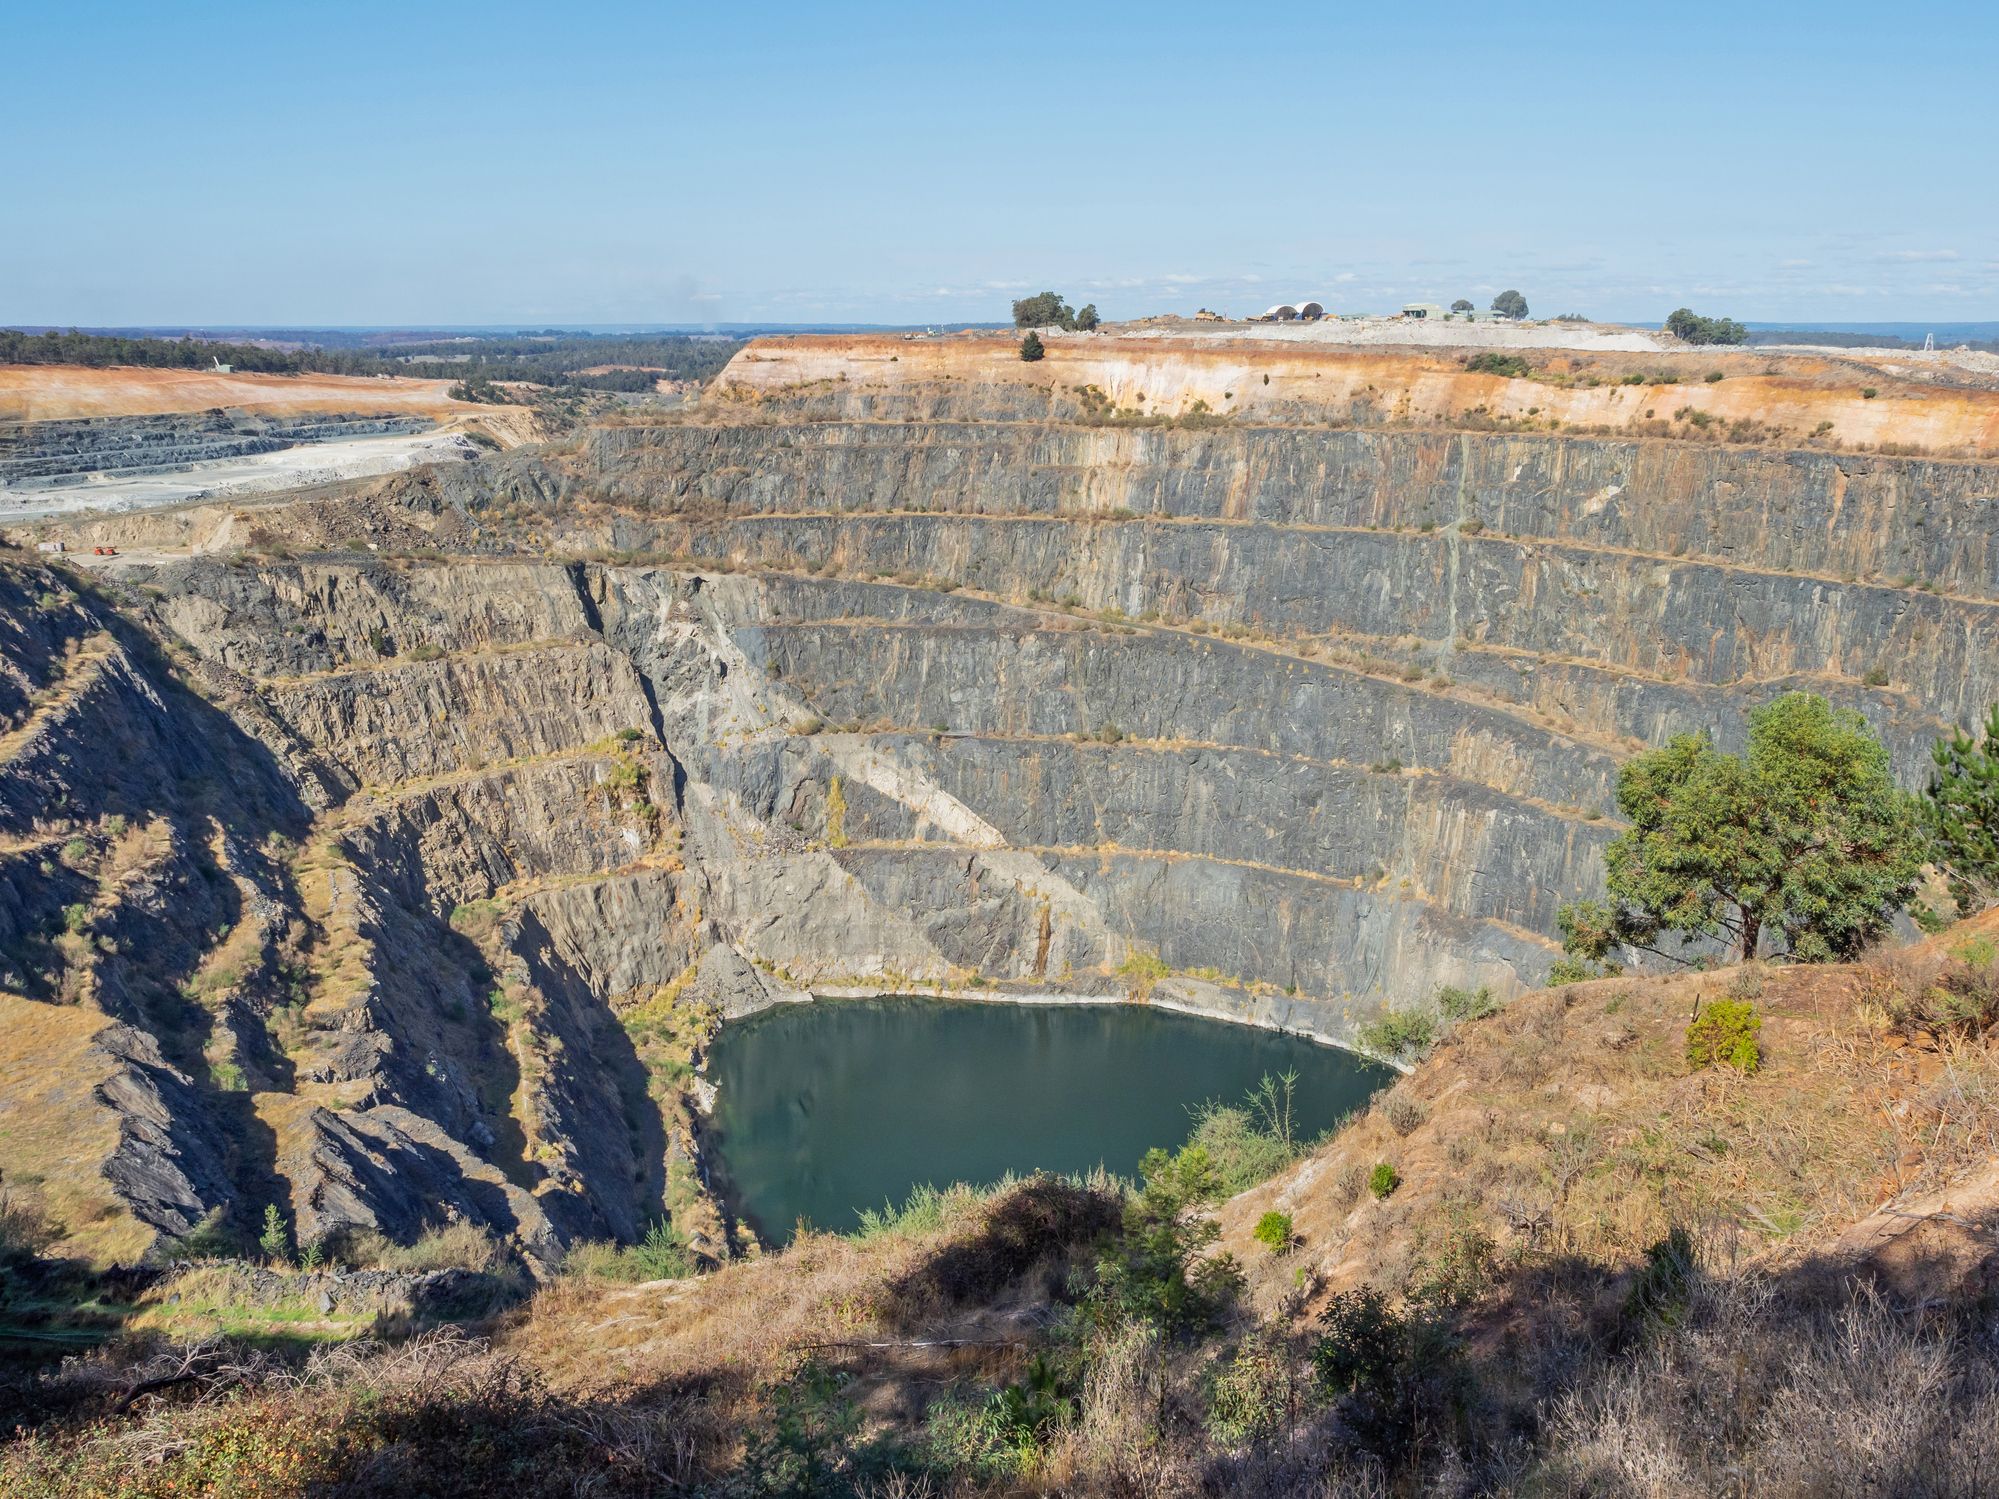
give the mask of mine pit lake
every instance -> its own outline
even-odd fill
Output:
[[[1193,1128],[1192,1110],[1208,1099],[1236,1105],[1264,1076],[1295,1072],[1294,1132],[1308,1141],[1364,1103],[1395,1074],[1347,1052],[1277,1032],[1132,1005],[1022,1004],[882,998],[828,1000],[784,1006],[725,1027],[713,1043],[707,1074],[719,1090],[707,1143],[726,1201],[769,1244],[789,1242],[799,1221],[834,1232],[855,1229],[861,1210],[901,1204],[918,1185],[993,1182],[1011,1171],[1084,1172],[1098,1166],[1131,1177],[1148,1148],[1180,1146]]]

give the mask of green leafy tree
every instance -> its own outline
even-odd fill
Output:
[[[1045,356],[1045,346],[1034,331],[1029,331],[1021,341],[1019,355],[1023,362],[1034,362],[1042,360]]]
[[[1075,314],[1072,325],[1078,331],[1090,331],[1099,327],[1100,319],[1094,304],[1087,304]]]
[[[1703,345],[1745,343],[1748,329],[1741,323],[1732,319],[1704,317],[1684,307],[1675,310],[1665,321],[1664,330],[1685,342]]]
[[[1474,309],[1474,305],[1469,299],[1459,298],[1452,302],[1450,309],[1451,313],[1471,313]]]
[[[1523,295],[1518,290],[1508,289],[1496,296],[1491,303],[1491,310],[1499,315],[1515,320],[1524,319],[1528,314],[1528,305]]]
[[[1934,860],[1945,873],[1960,915],[1969,916],[1999,896],[1999,706],[1993,707],[1983,728],[1982,742],[1959,730],[1931,747],[1935,766],[1924,809],[1934,839]]]
[[[1747,753],[1739,757],[1718,752],[1704,735],[1683,735],[1627,764],[1620,774],[1616,801],[1631,825],[1606,850],[1608,902],[1578,902],[1561,914],[1566,948],[1573,959],[1601,962],[1618,946],[1651,949],[1661,934],[1727,940],[1746,961],[1771,937],[1798,960],[1825,961],[1852,956],[1881,932],[1913,892],[1926,850],[1916,799],[1895,786],[1885,750],[1858,712],[1835,709],[1816,694],[1791,692],[1751,712]]]
[[[1045,326],[1073,327],[1076,315],[1057,292],[1048,291],[1013,302],[1012,313],[1015,326],[1022,328]]]

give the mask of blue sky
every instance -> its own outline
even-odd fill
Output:
[[[1009,299],[1048,285],[1117,317],[1207,305],[1236,314],[1314,295],[1341,311],[1521,288],[1536,311],[1651,320],[1680,304],[1754,320],[1999,319],[1999,5],[1829,3],[1221,5],[480,3],[109,3],[0,0],[0,322],[87,324],[414,324],[752,320],[920,322],[1004,318]]]

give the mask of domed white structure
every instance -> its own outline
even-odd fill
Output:
[[[1271,321],[1287,321],[1296,320],[1299,316],[1298,308],[1290,304],[1279,304],[1267,309],[1262,316],[1262,320]]]
[[[1319,301],[1304,301],[1297,305],[1297,314],[1299,318],[1306,320],[1315,320],[1325,317],[1325,307]]]

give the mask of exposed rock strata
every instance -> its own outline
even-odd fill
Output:
[[[808,990],[932,985],[1116,995],[1135,948],[1165,960],[1161,1001],[1341,1038],[1377,1004],[1460,982],[1510,991],[1546,973],[1559,903],[1598,886],[1618,763],[1639,744],[1698,727],[1738,743],[1744,709],[1795,683],[1864,708],[1913,780],[1934,734],[1999,699],[1999,468],[1969,463],[1699,444],[1365,427],[1137,428],[1093,424],[1072,393],[854,382],[845,390],[748,401],[706,424],[604,429],[567,455],[519,456],[385,485],[402,526],[447,525],[487,556],[199,560],[154,567],[113,601],[20,566],[0,580],[0,983],[37,1007],[96,1018],[93,1107],[123,1131],[92,1168],[129,1218],[170,1237],[219,1207],[240,1224],[277,1202],[302,1240],[367,1228],[405,1239],[441,1218],[484,1222],[546,1262],[579,1237],[632,1238],[671,1213],[705,1253],[729,1253],[729,1230],[700,1195],[698,1127],[686,1081],[711,1024]],[[525,533],[604,560],[555,563],[509,553]]]

